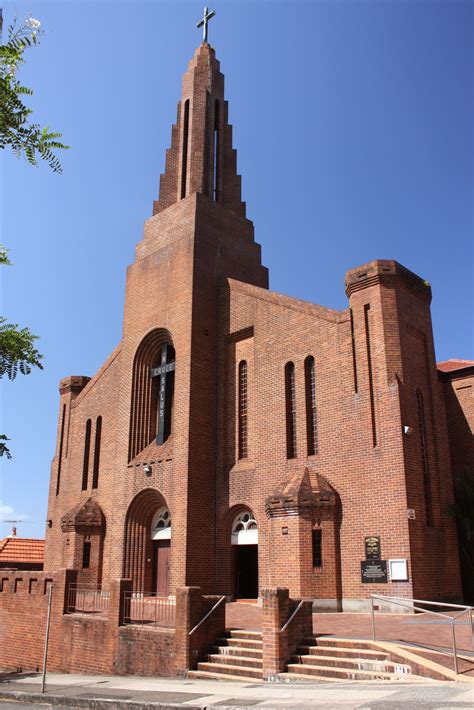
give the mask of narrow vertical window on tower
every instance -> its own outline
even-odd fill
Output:
[[[431,493],[430,474],[427,445],[426,430],[426,426],[423,395],[420,389],[416,389],[416,394],[418,415],[420,448],[423,477],[424,496],[425,510],[425,515],[426,523],[429,527],[433,525],[432,497]]]
[[[248,373],[246,361],[240,361],[238,371],[238,453],[239,459],[244,459],[248,457]]]
[[[102,417],[98,415],[96,422],[95,441],[94,452],[93,471],[93,475],[92,488],[97,490],[98,486],[99,475],[100,459],[101,437],[102,423]]]
[[[86,426],[84,444],[83,468],[82,483],[82,490],[87,490],[88,486],[89,461],[90,455],[91,426],[92,424],[91,419],[87,419]]]
[[[56,484],[56,497],[59,493],[60,487],[61,472],[63,455],[64,433],[66,413],[66,404],[64,404],[62,411],[61,423],[60,438],[60,443],[58,457],[58,464]]]
[[[220,149],[220,104],[218,100],[215,101],[214,122],[214,129],[213,136],[214,134],[213,149],[213,201],[219,201],[219,177]]]
[[[308,456],[315,455],[318,451],[317,415],[316,402],[316,393],[315,364],[314,357],[308,356],[305,361],[305,388],[306,410],[307,444],[307,452]]]
[[[187,182],[188,149],[189,125],[189,98],[184,105],[183,125],[182,142],[182,155],[181,178],[181,199],[186,198]]]
[[[313,568],[322,568],[322,531],[319,527],[312,530],[312,544]]]
[[[288,459],[296,458],[296,401],[295,378],[295,368],[293,362],[288,362],[285,367],[285,394],[286,416],[286,426],[287,456]]]

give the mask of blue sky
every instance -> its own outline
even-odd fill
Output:
[[[432,314],[438,360],[473,356],[472,299],[474,75],[472,45],[474,3],[455,1],[328,1],[298,2],[221,0],[209,6],[218,12],[210,24],[210,40],[221,60],[248,216],[254,221],[272,289],[337,309],[347,307],[343,286],[345,270],[376,258],[395,258],[433,284]],[[201,37],[195,25],[203,10],[200,2],[161,1],[137,2],[45,2],[3,2],[6,25],[16,13],[21,20],[31,14],[40,19],[46,32],[39,47],[31,50],[19,77],[36,92],[29,102],[38,121],[60,131],[72,149],[62,156],[64,175],[53,175],[45,165],[35,169],[4,151],[1,172],[1,233],[15,266],[2,269],[2,314],[40,334],[39,347],[45,357],[45,370],[2,384],[3,430],[10,436],[14,460],[2,463],[0,518],[25,517],[18,534],[43,537],[50,464],[55,445],[59,378],[71,374],[92,375],[120,340],[126,265],[130,263],[156,196],[180,93],[181,77]],[[9,532],[10,524],[1,524],[0,534]]]

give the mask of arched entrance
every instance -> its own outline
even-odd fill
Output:
[[[127,512],[125,523],[125,553],[123,571],[124,577],[132,579],[134,591],[149,593],[153,592],[165,596],[169,594],[171,526],[171,516],[164,497],[157,491],[152,489],[146,489],[137,495],[132,501]]]
[[[242,509],[233,519],[231,531],[231,542],[234,552],[235,578],[235,588],[236,598],[245,599],[254,599],[258,598],[258,529],[256,520],[254,514],[248,509]]]

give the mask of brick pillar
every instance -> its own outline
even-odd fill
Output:
[[[262,624],[263,652],[263,676],[264,680],[275,680],[276,675],[284,670],[286,659],[286,635],[280,633],[280,629],[284,624],[288,617],[290,605],[288,588],[273,588],[262,590],[263,605]]]
[[[109,609],[108,613],[109,621],[109,625],[113,628],[123,625],[124,610],[127,604],[129,604],[129,600],[125,601],[125,592],[132,592],[132,579],[113,579],[110,584],[110,588]]]
[[[189,631],[201,620],[202,599],[200,587],[181,587],[176,589],[176,610],[175,633],[176,655],[176,663],[177,675],[185,675],[187,670],[193,667],[194,662]]]

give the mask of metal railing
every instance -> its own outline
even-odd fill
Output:
[[[284,624],[280,630],[280,633],[284,632],[292,621],[303,606],[304,600],[300,600],[300,601],[288,619]]]
[[[102,590],[100,586],[72,583],[68,585],[66,613],[70,614],[95,615],[107,615],[109,607],[110,593],[109,591]]]
[[[124,625],[138,625],[143,627],[154,628],[161,627],[170,628],[174,627],[176,614],[176,604],[175,599],[159,596],[153,593],[130,591],[124,591],[123,618],[122,620]]]
[[[467,613],[469,617],[469,621],[471,640],[471,646],[474,650],[474,636],[473,617],[474,607],[465,605],[449,604],[447,603],[396,597],[392,597],[377,595],[371,595],[372,636],[374,642],[376,639],[375,608],[374,600],[385,601],[411,610],[429,614],[445,620],[451,627],[451,633],[453,664],[455,673],[458,674],[458,665],[457,648],[455,630],[455,624],[461,617]],[[460,609],[461,611],[453,615],[432,611],[425,606],[435,606],[443,608]],[[424,607],[416,605],[424,605]]]
[[[226,596],[222,596],[213,606],[203,617],[189,632],[189,636],[190,636],[209,618],[220,605],[226,598]]]

